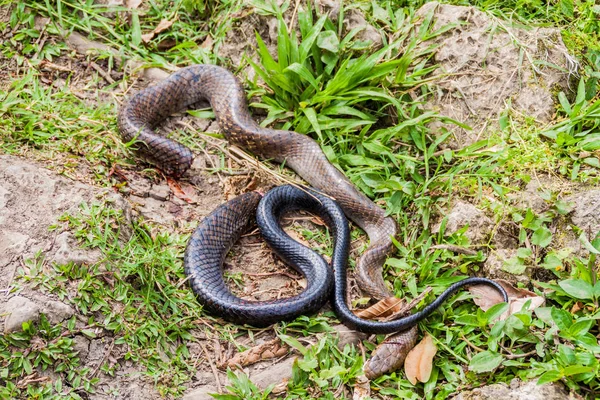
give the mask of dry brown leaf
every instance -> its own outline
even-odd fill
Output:
[[[155,35],[154,31],[151,31],[151,32],[144,34],[141,35],[141,39],[143,43],[147,43],[149,42],[153,39]]]
[[[371,392],[369,379],[368,379],[363,375],[357,377],[354,386],[353,396],[352,399],[355,400],[363,400],[370,399]]]
[[[355,315],[361,318],[371,320],[379,318],[384,318],[394,314],[401,311],[403,307],[404,301],[395,297],[388,297],[365,309],[355,311]]]
[[[583,309],[583,305],[582,303],[578,301],[572,307],[570,311],[571,314],[574,314]]]
[[[288,353],[289,347],[285,345],[277,338],[249,349],[241,353],[239,353],[218,367],[222,369],[231,368],[237,366],[244,367],[255,363],[261,361],[284,356]]]
[[[214,42],[211,36],[207,36],[203,43],[199,46],[202,48],[208,50],[212,50],[213,44]]]
[[[167,182],[174,195],[180,199],[186,202],[192,204],[196,202],[191,197],[187,192],[192,192],[193,188],[188,185],[186,187],[182,187],[178,182],[168,177],[167,178]]]
[[[148,43],[149,42],[158,34],[168,29],[173,25],[174,21],[175,20],[170,20],[162,19],[154,30],[148,33],[141,35],[141,38],[144,43]]]
[[[314,216],[309,220],[316,225],[321,226],[327,226],[327,224],[320,218],[316,216]]]
[[[408,352],[415,346],[418,330],[416,326],[408,330],[391,335],[373,351],[369,360],[367,360],[363,368],[366,377],[372,380],[386,373],[394,371],[401,367],[405,361]]]
[[[161,40],[157,45],[157,49],[160,50],[167,50],[172,48],[176,46],[177,45],[177,41],[173,39],[163,39],[165,40]]]
[[[528,290],[513,287],[508,281],[500,279],[494,280],[501,285],[507,292],[509,300],[509,309],[500,316],[501,321],[509,316],[522,310],[527,301],[531,301],[530,309],[534,309],[543,305],[546,299]],[[482,310],[486,311],[493,306],[503,302],[502,296],[497,290],[490,286],[486,285],[471,285],[468,289],[470,293],[474,295],[474,301]]]
[[[168,29],[172,26],[175,21],[173,20],[162,19],[154,30],[154,34],[158,34]]]
[[[130,9],[137,9],[141,4],[143,0],[125,0],[125,7],[126,7]]]
[[[420,343],[411,350],[408,354],[405,361],[405,372],[408,380],[414,385],[415,385],[417,381],[426,382],[429,380],[431,374],[433,363],[433,358],[437,352],[437,348],[431,336],[427,334]]]

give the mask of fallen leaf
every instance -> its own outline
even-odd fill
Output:
[[[426,335],[421,342],[410,351],[406,357],[405,364],[405,372],[408,380],[414,385],[418,382],[426,382],[430,379],[433,363],[433,358],[437,352],[437,348],[431,336],[430,335]]]
[[[509,309],[499,317],[501,321],[505,319],[509,316],[522,310],[526,302],[530,300],[531,304],[530,309],[534,309],[544,304],[545,299],[528,290],[513,287],[508,281],[500,279],[494,280],[503,287],[507,293],[509,300]],[[490,286],[486,285],[470,285],[468,289],[470,293],[474,295],[474,301],[482,310],[486,311],[493,306],[504,301],[502,296],[497,290]]]
[[[261,361],[284,356],[288,353],[289,347],[281,342],[279,338],[274,339],[251,348],[241,353],[239,353],[218,367],[222,369],[231,368],[238,366],[244,367],[255,363]]]
[[[572,307],[570,311],[572,315],[584,308],[582,303],[578,301]]]
[[[166,40],[161,40],[157,45],[157,49],[162,50],[167,50],[172,48],[176,46],[177,45],[177,41],[173,39],[164,39]]]
[[[141,4],[143,0],[125,0],[125,7],[126,7],[130,9],[137,9]]]
[[[172,20],[162,19],[154,30],[154,34],[158,34],[168,29],[173,25],[174,21],[175,20]]]
[[[208,50],[212,50],[213,44],[214,42],[211,36],[207,36],[203,43],[199,46],[202,48]]]
[[[327,224],[320,218],[316,216],[314,216],[309,220],[316,225],[321,226],[327,226]]]
[[[408,353],[416,344],[418,330],[416,326],[408,330],[391,335],[373,351],[369,360],[367,360],[363,368],[366,377],[372,380],[387,373],[399,369],[404,363]]]
[[[368,380],[366,376],[362,375],[357,377],[353,386],[354,392],[353,390],[353,395],[352,400],[363,400],[370,399],[371,392],[369,378]]]
[[[141,38],[142,42],[147,43],[151,41],[154,37],[155,35],[154,31],[151,31],[151,32],[144,34],[141,35]]]
[[[403,307],[404,301],[395,297],[388,297],[365,309],[355,311],[355,315],[361,318],[371,320],[379,318],[384,318],[394,314],[401,311]]]
[[[144,43],[147,43],[160,33],[170,28],[173,24],[175,20],[170,20],[162,19],[154,30],[148,33],[141,35],[141,38]]]
[[[176,181],[168,177],[167,178],[167,182],[170,188],[176,197],[191,204],[196,203],[193,199],[188,193],[192,193],[194,191],[192,187],[188,185],[183,187]]]

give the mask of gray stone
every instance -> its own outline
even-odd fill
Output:
[[[73,350],[78,352],[78,357],[79,355],[80,360],[86,360],[90,350],[90,345],[91,341],[89,339],[82,335],[77,335],[74,337],[74,341]]]
[[[363,28],[354,38],[361,41],[368,42],[373,46],[379,48],[382,44],[382,40],[381,36],[377,30],[367,22],[362,12],[356,9],[350,9],[345,12],[344,17],[344,27],[347,33],[348,32],[355,28]]]
[[[182,400],[214,400],[214,397],[210,396],[210,393],[218,393],[217,387],[210,385],[206,385],[199,388],[189,392],[183,396]]]
[[[66,213],[77,214],[82,203],[92,203],[101,201],[123,210],[127,219],[129,214],[128,205],[122,198],[106,189],[99,189],[58,175],[33,162],[27,161],[14,156],[0,155],[0,289],[8,288],[17,268],[24,259],[33,258],[37,251],[41,251],[45,260],[62,263],[73,261],[86,263],[95,261],[96,256],[85,254],[83,250],[74,251],[75,247],[74,242],[69,234],[58,234],[47,229]]]
[[[591,190],[589,191],[583,192],[567,197],[565,200],[573,203],[574,208],[571,215],[571,222],[584,231],[591,233],[592,238],[598,233],[600,232],[600,213],[597,211],[600,210],[600,190]]]
[[[4,332],[7,333],[22,331],[22,324],[25,322],[38,322],[40,314],[40,309],[33,301],[21,296],[14,296],[5,304],[3,313],[7,314],[5,321]]]
[[[282,381],[291,379],[292,375],[292,367],[296,357],[290,357],[265,369],[250,377],[251,381],[260,388],[265,388],[272,384],[279,385]]]
[[[75,310],[70,306],[59,301],[47,300],[41,307],[41,312],[45,314],[48,319],[52,324],[56,324],[65,320],[71,317],[75,314]]]
[[[66,231],[57,235],[55,241],[54,246],[56,250],[50,260],[57,264],[62,265],[70,263],[81,265],[89,265],[97,262],[102,258],[101,253],[98,249],[90,250],[88,249],[84,250],[79,247],[76,240],[71,232]]]
[[[153,185],[149,193],[149,196],[157,200],[164,201],[165,201],[169,198],[171,191],[169,186],[167,185]]]
[[[134,203],[134,207],[145,219],[159,224],[166,225],[171,221],[172,217],[167,208],[164,201],[158,200],[152,197],[143,198],[136,196],[130,196],[130,200]]]
[[[447,214],[447,219],[446,228],[444,232],[445,235],[450,235],[454,233],[468,225],[469,227],[465,234],[470,239],[471,243],[480,243],[486,240],[490,234],[493,227],[493,222],[486,216],[484,212],[478,209],[472,204],[461,201],[457,201]],[[434,226],[432,231],[435,233],[439,232],[441,225],[441,221]]]
[[[565,400],[576,399],[576,397],[569,395],[562,385],[556,383],[539,385],[534,381],[525,382],[515,379],[508,385],[501,383],[486,386],[472,390],[463,392],[454,397],[455,400],[553,400]]]

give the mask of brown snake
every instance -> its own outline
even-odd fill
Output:
[[[380,299],[392,296],[383,279],[381,266],[392,249],[392,237],[396,235],[397,229],[395,221],[363,194],[337,169],[329,162],[318,144],[310,137],[293,132],[263,128],[254,121],[248,109],[245,91],[235,76],[225,69],[211,65],[194,65],[180,70],[161,82],[137,93],[121,108],[118,118],[118,125],[124,140],[128,142],[136,139],[139,143],[139,152],[145,160],[155,165],[167,173],[176,177],[180,176],[191,166],[193,155],[189,149],[177,142],[154,133],[153,128],[175,112],[180,111],[201,100],[209,100],[217,120],[227,140],[261,157],[285,163],[313,187],[335,199],[348,217],[366,232],[370,240],[369,246],[357,263],[355,275],[361,289],[373,298]]]

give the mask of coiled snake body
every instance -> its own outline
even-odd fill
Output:
[[[336,202],[309,189],[303,190],[289,186],[279,187],[268,193],[260,204],[255,216],[268,243],[277,247],[280,256],[300,271],[307,278],[307,289],[291,299],[261,303],[242,300],[230,293],[223,281],[222,264],[229,248],[253,220],[261,196],[254,192],[245,194],[221,206],[202,221],[189,242],[184,262],[192,287],[206,308],[232,321],[254,325],[265,325],[319,309],[329,297],[332,281],[336,281],[332,302],[336,313],[348,325],[365,332],[386,333],[404,330],[413,326],[428,315],[461,286],[478,283],[492,285],[506,295],[503,289],[493,281],[480,278],[469,278],[453,285],[422,311],[399,320],[388,322],[367,321],[356,317],[346,306],[346,267],[349,243],[348,228],[344,213],[367,233],[371,244],[357,263],[356,277],[361,289],[378,300],[392,295],[382,279],[382,265],[392,248],[391,238],[396,234],[396,223],[356,188],[341,172],[331,165],[317,143],[309,137],[292,132],[260,127],[252,118],[248,110],[245,93],[237,79],[227,70],[213,65],[196,65],[179,70],[167,79],[136,94],[120,110],[118,122],[124,141],[138,140],[141,156],[173,176],[180,176],[190,167],[193,157],[191,151],[179,143],[155,133],[153,127],[170,115],[202,100],[208,100],[228,141],[244,148],[261,157],[284,162],[317,190],[333,198]],[[324,260],[287,236],[278,225],[277,219],[285,211],[296,208],[307,209],[323,217],[336,238],[332,260],[335,280]]]

